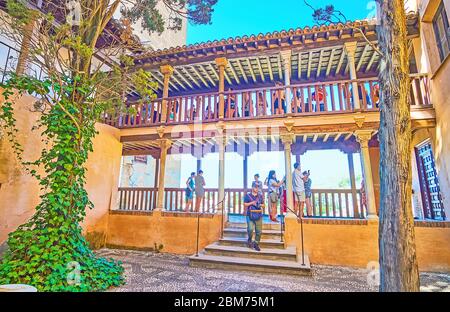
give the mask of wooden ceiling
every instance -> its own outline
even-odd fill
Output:
[[[336,46],[297,52],[293,52],[291,58],[291,80],[295,82],[306,81],[328,80],[332,78],[349,76],[349,65],[343,45]],[[235,88],[252,85],[272,85],[277,81],[283,81],[284,77],[283,70],[284,64],[280,53],[229,59],[225,74],[225,78],[227,86]],[[175,66],[173,75],[170,82],[169,91],[173,94],[194,92],[198,90],[217,90],[219,82],[218,68],[214,61]],[[380,64],[380,57],[367,42],[359,43],[355,57],[358,72],[367,75],[376,73]],[[158,69],[148,70],[158,85],[158,92],[162,91],[163,81],[163,76]]]
[[[301,146],[311,149],[330,149],[337,148],[343,150],[346,146],[351,150],[355,150],[355,138],[353,132],[330,132],[326,133],[305,133],[297,135],[296,142],[293,146],[293,152],[297,149],[302,150]],[[272,135],[268,134],[253,136],[235,134],[227,136],[228,142],[226,149],[227,152],[236,152],[243,154],[247,147],[247,153],[251,154],[258,151],[279,151],[284,150],[279,135]],[[208,137],[204,137],[184,138],[174,139],[172,147],[169,151],[169,154],[191,154],[195,156],[202,157],[209,153],[218,151],[217,146],[217,139],[213,136]],[[132,155],[151,155],[158,159],[160,152],[157,140],[144,140],[142,141],[131,141],[123,142],[123,155],[129,156]],[[374,137],[378,131],[374,131],[373,133]],[[301,151],[303,154],[306,150]]]

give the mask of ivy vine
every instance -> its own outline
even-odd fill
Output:
[[[42,131],[42,136],[51,143],[49,149],[43,149],[41,156],[38,160],[24,164],[29,172],[38,179],[42,189],[41,201],[31,219],[9,235],[7,243],[9,247],[0,264],[0,284],[21,283],[33,285],[40,291],[98,291],[123,284],[123,268],[119,262],[98,257],[89,247],[82,233],[81,223],[85,216],[86,207],[94,208],[84,187],[86,171],[85,164],[89,154],[93,149],[93,139],[96,134],[95,123],[104,109],[103,105],[90,103],[93,86],[88,80],[66,78],[64,82],[50,77],[41,81],[32,77],[11,75],[13,76],[1,86],[4,99],[0,107],[0,118],[14,150],[20,159],[23,149],[16,139],[17,130],[13,107],[16,98],[24,93],[32,94],[38,97],[51,92],[58,92],[59,101],[48,106],[41,115],[36,128]],[[73,101],[73,94],[83,95],[84,103]]]

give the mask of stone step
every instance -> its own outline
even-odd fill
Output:
[[[305,275],[309,276],[312,275],[311,269],[308,257],[305,257],[305,265],[303,265],[299,262],[293,261],[278,261],[274,260],[258,259],[234,257],[211,255],[200,253],[198,257],[192,255],[189,259],[190,266],[215,269],[230,270],[248,271],[277,274],[301,275]]]
[[[280,223],[263,223],[263,230],[275,230],[280,231],[281,227]],[[247,228],[247,223],[243,222],[227,222],[226,224],[226,228]]]
[[[247,237],[247,229],[245,228],[233,228],[229,227],[231,228],[225,228],[224,231],[224,235],[227,237]],[[279,230],[273,230],[267,229],[262,231],[262,238],[265,239],[280,239],[281,237],[281,231]]]
[[[219,240],[219,245],[230,246],[243,247],[247,247],[247,238],[237,237],[225,237]],[[285,249],[285,247],[284,242],[281,242],[280,239],[262,239],[260,243],[260,247],[262,248],[275,249]]]
[[[261,259],[283,261],[297,261],[296,248],[294,247],[288,247],[285,249],[279,249],[261,248],[261,251],[259,252],[253,249],[247,247],[231,246],[221,245],[217,243],[213,243],[205,248],[204,254],[209,255],[213,255],[222,256],[237,257],[257,259]]]

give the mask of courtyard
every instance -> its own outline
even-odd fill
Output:
[[[120,287],[111,289],[110,292],[217,292],[221,291],[230,292],[374,292],[378,290],[377,286],[367,284],[368,270],[329,266],[313,265],[313,273],[312,277],[265,274],[260,274],[252,272],[216,270],[189,267],[187,257],[175,255],[149,252],[105,249],[101,249],[98,254],[105,257],[122,261],[125,269],[126,284]],[[450,291],[450,274],[438,273],[421,273],[421,291],[446,292]]]

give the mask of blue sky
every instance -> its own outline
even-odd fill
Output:
[[[229,0],[219,0],[212,18],[212,25],[202,25],[200,26],[188,25],[188,33],[187,40],[188,44],[203,42],[232,37],[270,32],[294,28],[314,25],[311,15],[311,10],[305,6],[303,0],[247,0],[243,1]],[[374,5],[375,1],[371,0],[308,0],[314,7],[322,7],[328,4],[333,4],[335,8],[341,10],[349,20],[363,19],[374,14]]]

